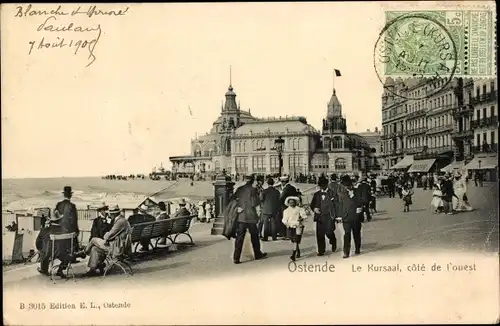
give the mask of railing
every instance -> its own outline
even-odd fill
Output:
[[[476,128],[487,127],[498,123],[498,118],[497,116],[494,116],[490,117],[482,118],[478,120],[473,120],[471,123],[471,128]]]
[[[487,102],[494,101],[497,99],[497,95],[496,92],[492,91],[490,91],[490,92],[482,94],[479,96],[473,97],[471,102],[474,104],[478,104]]]
[[[453,146],[443,146],[441,147],[429,148],[426,152],[415,155],[415,159],[420,159],[435,158],[439,157],[439,155],[449,152],[453,151]]]
[[[496,143],[492,144],[490,144],[478,146],[473,146],[471,149],[472,153],[476,154],[479,153],[498,153],[498,144]]]
[[[407,119],[412,118],[418,117],[426,115],[426,109],[421,109],[410,113],[407,115]]]
[[[433,134],[447,131],[451,131],[454,129],[454,125],[443,125],[445,126],[440,126],[428,129],[427,132],[427,134]]]
[[[406,149],[408,154],[414,154],[421,153],[424,149],[426,147],[422,146],[418,146],[420,147],[410,148],[408,148]]]
[[[473,113],[474,107],[472,104],[468,104],[461,107],[455,107],[453,110],[453,115],[455,118],[460,116],[467,115],[472,115]]]
[[[472,130],[467,130],[463,131],[456,132],[451,136],[454,138],[473,138],[474,135]]]
[[[427,112],[427,115],[431,116],[435,114],[442,113],[444,111],[451,110],[453,107],[453,105],[449,104],[445,105],[443,105],[437,108],[433,109],[432,110]]]
[[[427,130],[427,128],[423,127],[419,127],[421,128],[416,128],[408,130],[405,131],[406,135],[410,136],[413,135],[419,134],[421,133],[425,133]]]

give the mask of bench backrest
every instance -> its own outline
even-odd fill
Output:
[[[172,221],[168,219],[164,220],[161,220],[136,224],[132,226],[131,239],[132,243],[138,242],[143,239],[150,239],[159,237],[166,233],[168,234],[168,230],[172,229]]]
[[[188,231],[191,223],[191,220],[196,216],[192,215],[188,216],[173,218],[170,220],[173,222],[173,226],[170,232],[173,234],[183,233]]]

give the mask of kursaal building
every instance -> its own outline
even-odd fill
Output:
[[[379,169],[375,157],[375,151],[362,136],[347,132],[346,120],[342,113],[342,107],[334,89],[327,107],[327,113],[320,132],[308,123],[305,117],[280,117],[256,118],[248,111],[242,110],[236,100],[236,94],[230,83],[219,117],[213,123],[211,130],[205,135],[197,137],[191,141],[191,155],[170,157],[173,173],[198,174],[214,175],[224,170],[231,175],[250,173],[265,174],[279,174],[279,151],[282,156],[282,174],[294,176],[302,174],[341,173],[358,173]],[[284,140],[282,147],[276,144],[277,139]]]

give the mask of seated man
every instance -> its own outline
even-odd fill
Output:
[[[119,256],[130,250],[129,236],[131,229],[129,222],[126,220],[119,207],[116,205],[110,209],[109,213],[113,220],[113,225],[111,230],[105,234],[103,238],[94,237],[87,246],[84,251],[78,252],[78,257],[84,257],[90,254],[90,258],[88,264],[89,269],[85,276],[92,276],[98,274],[97,271],[104,272],[104,262],[107,255]]]
[[[111,228],[111,224],[107,222],[107,214],[106,210],[109,209],[107,205],[103,203],[100,207],[97,208],[97,214],[98,214],[94,220],[93,219],[90,235],[89,242],[93,237],[103,238],[104,234],[108,232]]]
[[[148,209],[146,205],[141,205],[138,209],[134,209],[133,214],[128,219],[130,226],[136,225],[137,224],[155,221],[155,219],[152,215],[148,214],[147,209]],[[141,243],[141,251],[147,251],[149,250],[150,240],[142,240]]]
[[[174,217],[183,217],[190,216],[191,214],[191,213],[186,207],[186,200],[183,198],[182,198],[179,204],[179,209],[174,215]]]

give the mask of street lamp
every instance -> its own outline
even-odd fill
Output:
[[[296,178],[296,157],[295,159],[296,155],[296,149],[294,146],[293,151],[293,166],[294,174],[294,178]]]
[[[282,158],[283,148],[283,147],[285,140],[280,136],[274,141],[275,145],[275,148],[278,153],[279,169],[279,175],[281,178],[283,162]]]

